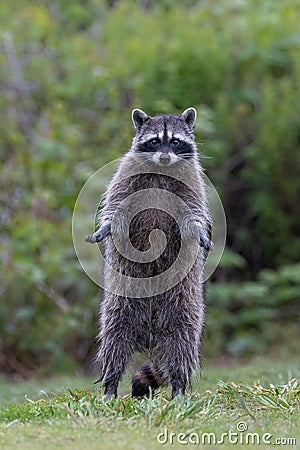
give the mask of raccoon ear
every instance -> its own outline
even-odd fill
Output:
[[[145,121],[149,119],[149,117],[146,113],[139,109],[134,109],[132,112],[132,119],[135,129],[137,130],[141,128],[145,122]]]
[[[188,126],[189,128],[193,129],[197,116],[197,112],[195,108],[191,107],[187,109],[181,114],[181,116],[184,120]]]

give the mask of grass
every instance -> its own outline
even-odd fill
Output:
[[[155,449],[164,447],[181,448],[187,443],[191,445],[204,440],[206,448],[244,448],[246,442],[255,442],[249,448],[270,448],[269,444],[275,444],[277,438],[286,439],[281,442],[286,448],[296,448],[296,443],[287,439],[292,438],[300,441],[299,421],[300,417],[300,367],[298,363],[274,362],[269,360],[252,362],[251,364],[222,367],[205,367],[202,378],[196,377],[192,391],[184,398],[171,399],[169,390],[159,392],[152,397],[140,400],[132,398],[125,390],[129,388],[128,377],[122,384],[120,397],[108,401],[102,397],[102,392],[92,384],[92,380],[79,378],[57,378],[44,381],[34,381],[15,384],[0,380],[0,449],[7,449],[103,449]],[[166,439],[168,444],[162,445]]]

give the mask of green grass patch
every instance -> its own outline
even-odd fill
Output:
[[[255,444],[265,445],[278,444],[277,439],[285,439],[284,445],[293,448],[295,442],[287,439],[300,439],[298,428],[300,416],[300,368],[295,364],[288,364],[258,361],[249,365],[217,368],[205,368],[202,379],[196,377],[192,391],[185,398],[179,397],[171,401],[169,390],[159,391],[149,398],[136,399],[124,392],[128,386],[128,377],[120,388],[121,396],[108,400],[104,398],[101,389],[95,388],[90,380],[77,379],[78,388],[75,380],[64,379],[65,387],[61,387],[62,379],[43,382],[27,383],[31,396],[24,397],[25,384],[17,385],[19,401],[7,402],[0,410],[0,448],[87,448],[91,449],[95,448],[161,448],[165,441],[175,449],[187,444],[222,445],[223,449],[233,445],[237,448],[243,448],[246,439]],[[2,382],[0,386],[0,393],[5,391],[10,384]],[[34,388],[40,393],[34,398]],[[268,443],[261,441],[269,438]]]

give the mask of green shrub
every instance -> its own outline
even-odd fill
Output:
[[[264,351],[278,333],[278,323],[295,323],[295,279],[284,276],[288,264],[297,271],[300,248],[299,229],[300,225],[299,202],[300,183],[299,120],[300,39],[297,0],[236,2],[232,0],[172,2],[168,1],[148,2],[119,1],[110,9],[105,2],[90,0],[83,5],[80,1],[39,2],[18,0],[0,4],[1,67],[0,78],[2,93],[0,99],[1,183],[0,258],[2,266],[0,296],[1,327],[0,364],[4,371],[27,373],[28,369],[54,370],[71,368],[75,362],[86,360],[90,345],[96,332],[97,287],[85,276],[78,263],[72,246],[71,229],[72,212],[78,192],[95,169],[119,156],[129,147],[133,131],[130,121],[130,108],[142,107],[152,114],[163,112],[179,112],[192,105],[198,108],[199,116],[196,129],[205,168],[221,194],[228,221],[228,245],[227,260],[216,274],[210,288],[211,308],[207,320],[211,355],[226,350],[236,355]],[[279,277],[278,285],[271,280],[267,276]],[[280,333],[283,344],[289,333]]]
[[[259,273],[256,282],[234,282],[228,283],[222,282],[209,284],[208,292],[207,355],[214,356],[224,350],[229,354],[236,357],[268,353],[268,355],[277,357],[287,351],[288,345],[288,353],[296,355],[299,350],[299,346],[297,338],[299,325],[297,319],[300,315],[299,299],[300,295],[300,264],[283,266],[278,270],[264,269]]]

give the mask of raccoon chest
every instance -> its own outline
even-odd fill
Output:
[[[164,233],[167,246],[174,247],[174,252],[178,245],[178,241],[180,241],[180,231],[175,219],[165,212],[160,210],[150,208],[136,214],[130,224],[129,231],[129,237],[132,244],[138,251],[145,251],[149,249],[151,244],[149,238],[151,231],[160,230]],[[154,236],[154,244],[155,242],[155,234]],[[153,236],[152,241],[153,243]]]

